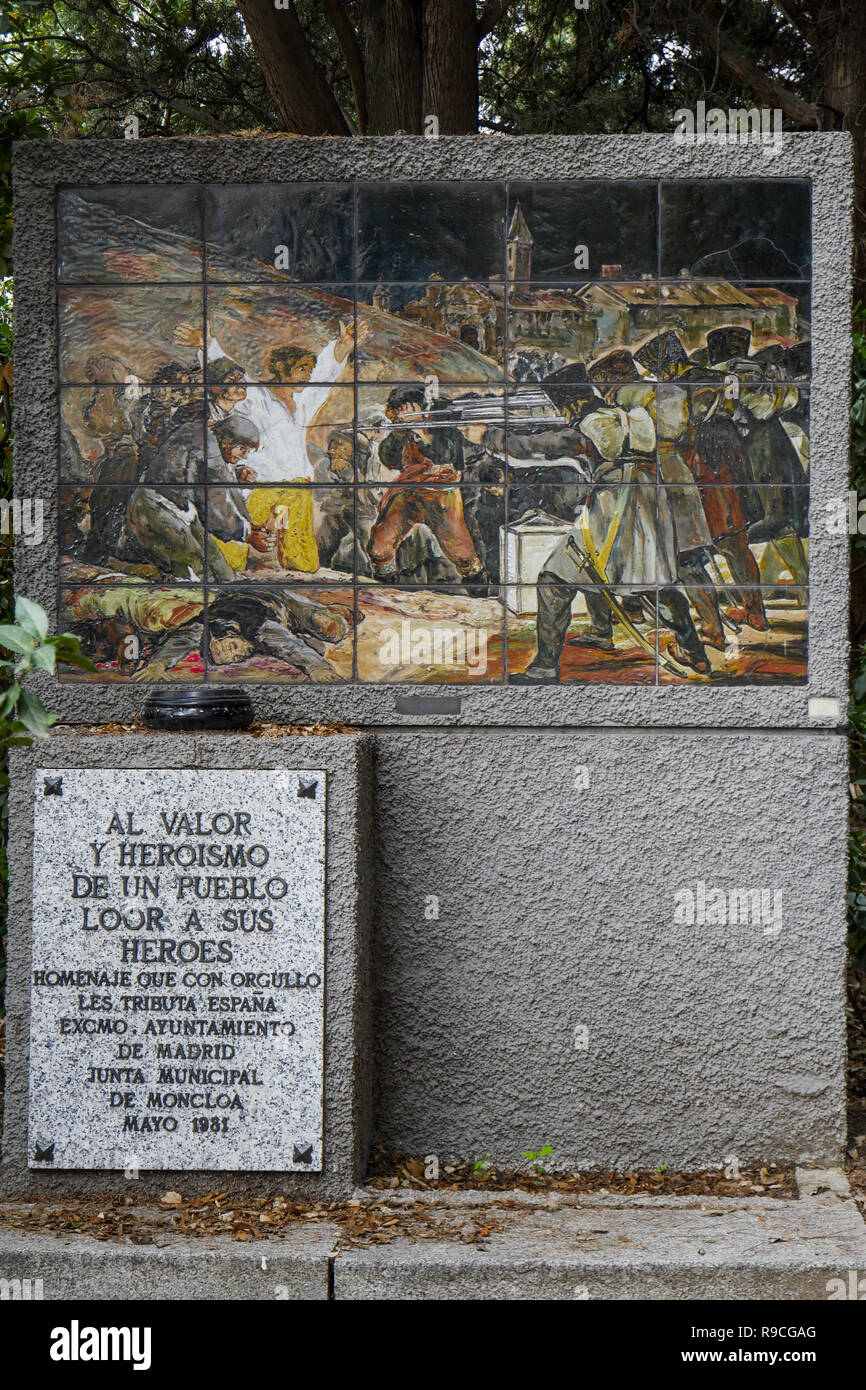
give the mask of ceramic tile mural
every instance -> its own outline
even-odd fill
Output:
[[[263,184],[65,189],[58,196],[60,618],[80,637],[98,672],[67,678],[118,681],[229,681],[463,685],[804,683],[807,670],[811,248],[809,183],[775,180]]]

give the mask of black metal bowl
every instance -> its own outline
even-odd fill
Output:
[[[150,728],[183,731],[245,729],[253,722],[253,707],[249,695],[240,688],[223,688],[204,687],[154,690],[147,698],[142,715],[143,723]]]

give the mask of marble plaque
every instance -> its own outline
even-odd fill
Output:
[[[29,1122],[29,1166],[40,1169],[223,1170],[322,1172],[323,1100],[326,773],[319,771],[42,769],[35,772]]]

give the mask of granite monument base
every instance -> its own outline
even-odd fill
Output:
[[[60,733],[13,758],[8,1088],[3,1179],[5,1191],[229,1189],[234,1185],[325,1200],[348,1196],[364,1175],[370,1130],[371,1064],[369,1001],[370,740],[363,736],[256,738],[245,735],[145,734],[89,737],[82,731]]]

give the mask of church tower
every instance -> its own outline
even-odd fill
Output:
[[[531,280],[531,268],[533,239],[518,202],[515,207],[507,235],[507,277],[510,282]]]

